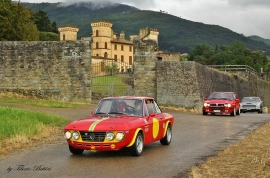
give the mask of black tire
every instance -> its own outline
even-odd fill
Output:
[[[235,116],[236,114],[236,109],[234,107],[233,112],[230,113],[231,116]]]
[[[129,151],[130,153],[130,155],[135,156],[140,156],[142,153],[144,145],[144,141],[143,134],[140,132],[138,132],[138,133],[135,140],[134,144],[131,146]]]
[[[203,115],[207,115],[208,113],[203,111]]]
[[[85,149],[77,149],[73,147],[70,145],[69,144],[69,149],[72,154],[82,154],[84,150]]]
[[[170,124],[169,124],[167,129],[166,132],[165,137],[160,140],[160,143],[163,145],[169,145],[171,143],[172,135],[172,129]]]
[[[236,113],[236,115],[240,115],[241,111],[240,113],[240,109],[238,109]]]
[[[261,110],[259,110],[258,113],[261,114],[264,112]]]

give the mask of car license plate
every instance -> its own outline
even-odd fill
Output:
[[[220,110],[214,110],[214,112],[220,112]]]

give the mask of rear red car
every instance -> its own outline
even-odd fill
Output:
[[[202,108],[203,115],[207,115],[208,113],[215,114],[228,114],[232,116],[239,115],[240,115],[240,100],[238,96],[233,92],[214,92],[210,94],[208,98],[204,98],[203,109]]]

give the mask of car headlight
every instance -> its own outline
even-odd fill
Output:
[[[210,106],[210,104],[208,103],[204,103],[205,108],[206,107]]]
[[[114,138],[114,133],[110,132],[109,131],[106,135],[106,139],[110,141],[112,141]]]
[[[70,131],[66,131],[65,133],[64,131],[64,136],[66,139],[70,139],[72,135]]]
[[[260,107],[260,103],[257,103],[257,107]]]
[[[78,140],[79,138],[79,133],[77,132],[73,132],[72,137],[73,139]]]
[[[118,132],[116,135],[116,140],[120,141],[124,140],[125,136],[123,132]]]
[[[225,107],[231,107],[231,104],[225,104]]]

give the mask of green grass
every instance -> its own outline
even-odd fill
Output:
[[[75,108],[81,106],[86,104],[79,103],[70,103],[66,102],[52,101],[41,100],[33,99],[15,98],[5,97],[0,97],[0,102],[5,103],[20,103],[28,105],[40,106],[44,107],[61,108]]]
[[[4,107],[0,107],[0,140],[16,135],[25,135],[29,137],[40,134],[42,132],[46,132],[46,130],[42,130],[40,129],[43,125],[47,126],[58,127],[62,126],[66,124],[71,121],[66,119],[59,116],[46,114],[34,111],[27,110],[14,108]]]
[[[101,92],[109,93],[115,95],[121,95],[128,89],[128,85],[123,82],[123,79],[127,77],[115,76],[100,76],[102,77],[98,77],[92,78],[92,82],[93,86],[92,87],[92,91],[96,92],[97,93],[103,93]]]

